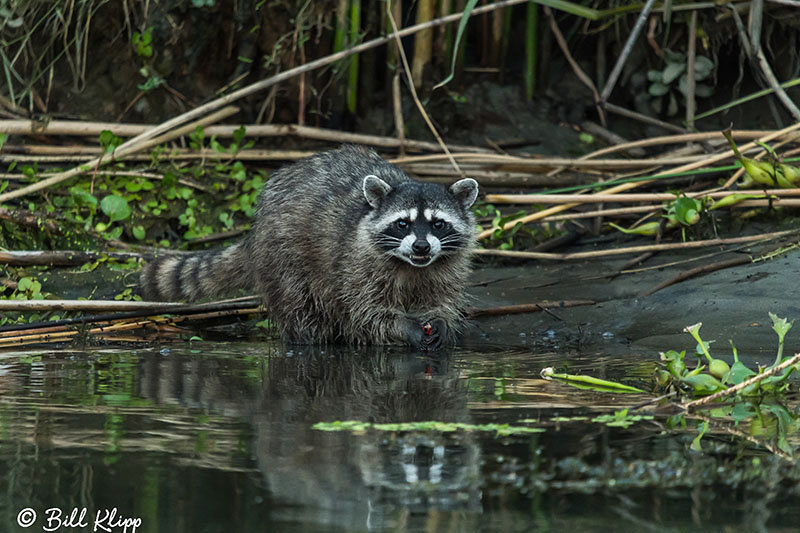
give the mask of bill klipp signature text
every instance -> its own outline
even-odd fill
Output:
[[[53,532],[63,528],[67,530],[79,530],[106,533],[135,533],[142,523],[141,517],[125,517],[119,514],[117,508],[105,509],[98,509],[92,518],[87,508],[73,508],[68,511],[53,507],[45,510],[42,516],[42,531]],[[25,529],[37,524],[37,514],[35,510],[29,507],[21,510],[17,516],[17,524]]]

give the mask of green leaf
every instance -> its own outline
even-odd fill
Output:
[[[69,187],[69,192],[76,204],[86,206],[90,206],[94,207],[98,205],[98,199],[87,191],[77,186]]]
[[[575,375],[560,373],[555,373],[553,367],[547,367],[541,371],[540,376],[544,379],[556,379],[561,380],[571,385],[588,387],[593,390],[633,393],[643,393],[644,391],[638,388],[611,381],[584,375]]]
[[[134,237],[138,240],[141,240],[145,238],[146,234],[145,230],[142,225],[137,225],[132,228],[132,233]]]
[[[685,350],[679,353],[673,350],[668,351],[668,352],[660,354],[661,360],[667,362],[666,365],[667,369],[675,378],[680,379],[685,372],[686,367],[684,362]]]
[[[122,139],[114,134],[109,130],[102,130],[99,136],[99,143],[106,153],[110,153],[114,151],[118,146],[122,144]]]
[[[243,125],[233,131],[233,140],[236,145],[240,146],[245,137],[246,133],[246,129],[244,125]]]
[[[434,86],[433,91],[449,83],[454,77],[455,69],[460,47],[460,43],[462,38],[472,11],[479,0],[468,0],[468,1],[464,8],[459,24],[456,35],[456,38],[452,50],[451,70],[449,75],[441,82]]]
[[[665,85],[669,85],[671,83],[685,72],[687,66],[683,63],[668,63],[667,67],[663,70],[662,75],[661,83]]]
[[[706,78],[713,72],[714,68],[714,64],[712,60],[706,56],[698,55],[695,59],[695,77],[696,81],[700,81]]]
[[[665,95],[670,89],[666,86],[659,82],[653,82],[648,89],[648,93],[652,96],[656,97]]]
[[[108,216],[111,222],[127,219],[130,215],[131,211],[127,201],[123,198],[117,195],[107,195],[100,203],[100,207],[104,214]]]
[[[647,76],[648,81],[653,82],[657,82],[661,83],[663,79],[663,76],[662,71],[656,70],[652,70],[648,71]]]
[[[768,313],[773,323],[773,329],[777,334],[779,338],[779,342],[783,342],[785,336],[791,328],[794,323],[789,321],[785,318],[780,318],[772,312]]]
[[[700,430],[698,434],[692,442],[690,446],[692,450],[697,451],[702,451],[701,440],[702,438],[709,429],[709,425],[707,421],[705,421],[700,425]]]
[[[627,428],[636,422],[643,420],[651,420],[655,417],[651,415],[634,415],[628,414],[628,409],[623,409],[612,414],[601,415],[594,418],[590,421],[595,422],[602,423],[610,427],[618,427]]]
[[[21,292],[27,291],[31,286],[33,282],[33,279],[29,277],[24,277],[20,279],[19,278],[17,286],[17,290]]]
[[[698,373],[700,374],[686,376],[682,378],[683,382],[688,384],[694,389],[694,393],[698,395],[706,395],[715,393],[725,389],[726,387],[718,380],[710,374]]]
[[[693,225],[699,221],[699,212],[702,208],[701,201],[683,196],[676,199],[674,203],[676,219],[683,225]]]
[[[672,51],[671,49],[664,49],[665,57],[667,63],[681,63],[686,64],[686,58],[684,54],[679,52]]]
[[[617,230],[626,234],[634,234],[648,236],[652,236],[658,233],[660,226],[660,222],[650,222],[642,224],[634,228],[626,229],[614,223],[608,222],[609,225]]]

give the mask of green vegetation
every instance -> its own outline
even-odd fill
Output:
[[[644,393],[644,391],[638,388],[611,381],[584,375],[574,375],[562,373],[556,373],[552,367],[547,367],[542,370],[540,374],[543,379],[556,379],[578,388],[603,392],[640,393]]]
[[[371,429],[376,431],[395,432],[434,432],[449,433],[458,431],[471,432],[484,432],[493,433],[498,436],[509,436],[543,432],[545,429],[520,426],[512,426],[508,424],[476,424],[431,421],[419,422],[385,423],[371,423],[351,420],[347,421],[321,422],[313,425],[312,429],[323,431],[346,431],[359,433]]]
[[[682,393],[697,396],[712,394],[742,383],[746,380],[759,374],[768,373],[789,359],[782,357],[786,333],[791,329],[792,323],[771,313],[770,317],[773,322],[773,329],[778,336],[778,347],[775,361],[772,365],[759,368],[757,372],[750,369],[740,361],[736,348],[732,345],[732,363],[713,357],[710,352],[710,343],[703,341],[699,333],[702,322],[684,329],[697,343],[695,354],[697,361],[691,369],[687,363],[685,351],[678,352],[673,350],[661,353],[662,368],[657,375],[657,381],[662,388],[673,389]],[[791,365],[783,371],[744,388],[733,397],[736,402],[752,398],[762,398],[766,395],[774,395],[784,393],[788,387],[788,378],[795,370],[800,369],[800,365]],[[702,363],[704,357],[707,364]]]

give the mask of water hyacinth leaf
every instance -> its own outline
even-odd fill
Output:
[[[634,228],[627,229],[620,226],[616,224],[609,222],[608,224],[615,229],[626,234],[634,234],[648,236],[652,236],[657,234],[660,226],[660,222],[652,222],[643,224]]]
[[[772,312],[768,313],[773,323],[773,329],[777,334],[779,338],[779,342],[783,342],[785,336],[791,328],[793,324],[793,321],[789,321],[785,318],[780,318]]]
[[[668,85],[684,73],[686,69],[686,65],[683,63],[669,63],[662,73],[662,78],[661,83]]]
[[[697,451],[702,451],[701,440],[702,438],[709,429],[709,425],[707,421],[704,421],[701,425],[698,435],[694,438],[690,446],[692,450]]]
[[[104,197],[100,203],[100,207],[104,214],[108,216],[111,222],[127,219],[131,215],[131,210],[126,199],[114,194]]]
[[[713,203],[708,209],[710,211],[729,206],[735,205],[745,200],[752,199],[761,199],[766,198],[766,194],[733,193],[735,194],[728,195]]]
[[[709,364],[709,372],[715,377],[723,381],[724,382],[728,375],[730,371],[730,366],[724,361],[720,359],[713,359]]]
[[[669,87],[657,81],[652,83],[649,87],[648,92],[651,96],[657,97],[665,95],[669,91]]]
[[[668,63],[675,63],[686,64],[686,56],[682,53],[674,51],[670,49],[664,49],[665,58]]]
[[[612,414],[602,415],[596,417],[592,419],[592,422],[602,423],[610,427],[617,427],[628,428],[636,422],[643,420],[651,420],[655,417],[651,415],[634,415],[628,414],[628,409],[623,409]]]
[[[685,351],[677,352],[673,350],[669,350],[668,352],[662,352],[660,355],[662,361],[666,361],[667,370],[676,378],[680,379],[684,374],[686,367],[684,361]]]
[[[544,379],[555,379],[563,381],[570,385],[586,388],[603,392],[645,393],[641,389],[616,382],[584,375],[574,375],[562,373],[556,373],[552,367],[547,367],[541,371],[540,376]]]
[[[337,421],[333,422],[321,422],[313,425],[311,429],[326,431],[342,431],[363,432],[370,428],[377,431],[396,432],[424,431],[449,433],[457,431],[478,432],[487,432],[494,433],[499,436],[509,436],[545,432],[543,428],[534,428],[523,426],[514,426],[507,424],[475,424],[431,421],[388,423],[372,423],[357,421]]]
[[[69,192],[76,204],[83,206],[97,206],[98,202],[97,198],[93,195],[87,191],[77,186],[69,187]]]
[[[669,100],[667,110],[667,116],[675,116],[678,111],[678,103],[673,92],[669,93]]]
[[[701,55],[697,55],[695,59],[695,77],[696,81],[700,81],[708,77],[712,73],[714,69],[714,65],[713,61],[709,58],[705,56]]]
[[[698,222],[700,218],[699,212],[701,208],[701,202],[695,199],[683,196],[674,201],[676,219],[683,225],[692,225]]]
[[[737,403],[732,407],[730,415],[736,424],[740,422],[745,421],[749,419],[755,415],[755,411],[750,403]]]
[[[756,373],[737,360],[733,364],[725,380],[726,384],[736,385],[756,375]]]
[[[715,393],[727,388],[718,380],[713,375],[708,374],[699,373],[695,375],[688,375],[682,378],[683,382],[689,385],[693,388],[695,394],[700,395],[706,395]]]

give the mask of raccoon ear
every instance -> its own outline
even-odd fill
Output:
[[[381,179],[374,175],[367,175],[363,181],[363,192],[366,199],[370,206],[374,208],[378,208],[384,199],[392,189],[390,185]]]
[[[478,183],[473,179],[467,177],[456,182],[449,187],[449,191],[458,199],[465,208],[471,207],[477,198],[479,190],[478,189]]]

